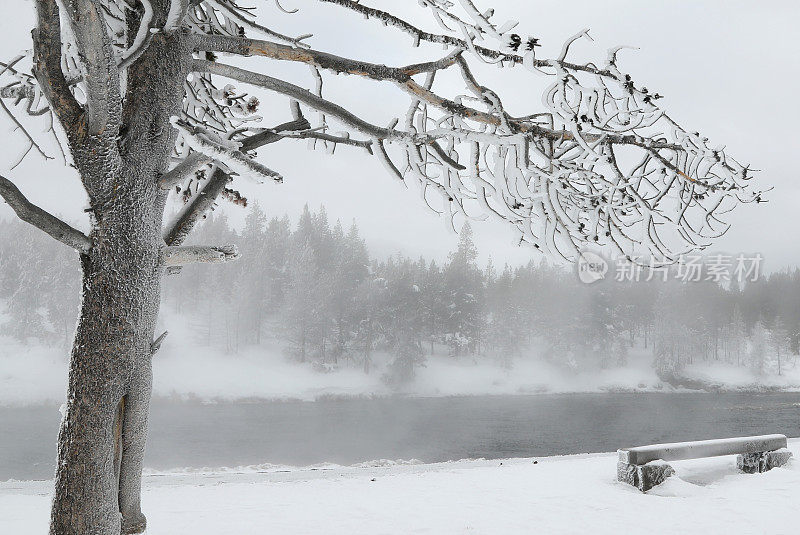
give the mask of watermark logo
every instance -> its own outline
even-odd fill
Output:
[[[706,256],[695,254],[686,254],[679,257],[676,262],[659,261],[652,257],[633,257],[629,259],[617,259],[615,274],[615,280],[621,282],[629,281],[637,282],[641,280],[650,281],[657,277],[666,282],[669,277],[682,282],[696,282],[707,281],[724,284],[731,281],[744,282],[754,282],[761,278],[763,258],[762,254],[747,254],[741,253],[737,255],[714,254]]]
[[[584,283],[589,284],[602,280],[605,276],[609,269],[608,262],[600,255],[590,251],[584,251],[579,254],[577,265],[577,270],[580,281]]]
[[[618,256],[609,261],[593,251],[584,251],[579,254],[576,265],[579,280],[587,285],[605,279],[608,272],[613,268],[613,280],[620,282],[648,282],[655,279],[665,282],[671,278],[683,282],[695,282],[708,281],[724,284],[734,281],[741,283],[757,281],[762,275],[763,256],[757,253],[732,255],[714,254],[705,256],[698,254],[685,254],[672,261],[660,260],[652,256],[636,256],[624,257]]]

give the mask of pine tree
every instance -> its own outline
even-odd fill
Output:
[[[453,356],[457,356],[465,352],[473,354],[477,351],[483,336],[483,286],[482,275],[476,263],[477,251],[473,241],[471,225],[466,221],[461,231],[457,249],[451,254],[444,273],[445,299],[449,312],[446,324],[446,337]]]
[[[754,325],[749,340],[749,350],[750,366],[753,372],[760,376],[766,371],[768,344],[768,333],[761,318],[754,323]]]
[[[247,341],[257,344],[261,342],[263,327],[269,294],[270,281],[269,274],[271,265],[263,260],[269,258],[269,253],[267,249],[266,230],[267,216],[256,202],[251,208],[245,220],[245,224],[239,241],[242,258],[237,266],[240,276],[238,281],[242,291],[237,294],[241,296],[236,313],[244,330]]]

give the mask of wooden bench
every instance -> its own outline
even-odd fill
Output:
[[[683,460],[737,454],[737,468],[748,473],[763,472],[786,463],[792,455],[787,449],[787,438],[783,434],[768,435],[649,445],[618,450],[617,479],[635,486],[644,492],[661,483],[676,471],[666,461]]]

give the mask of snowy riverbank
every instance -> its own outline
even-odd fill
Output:
[[[646,494],[615,480],[616,453],[536,458],[484,461],[463,461],[425,465],[382,462],[346,467],[244,469],[202,473],[151,473],[145,477],[142,506],[149,519],[148,535],[183,533],[220,534],[224,533],[339,534],[502,534],[545,533],[549,535],[587,533],[594,535],[645,532],[652,534],[760,534],[779,535],[796,533],[798,516],[796,505],[800,491],[800,439],[791,439],[789,445],[795,457],[787,466],[762,474],[739,474],[732,456],[671,463],[678,474]],[[0,533],[23,535],[46,532],[51,481],[17,482],[0,482]]]
[[[163,398],[199,399],[206,401],[225,401],[249,399],[288,400],[292,399],[309,401],[333,398],[364,398],[400,395],[425,397],[471,395],[511,395],[543,393],[657,391],[673,392],[675,388],[660,379],[652,367],[649,353],[632,351],[626,366],[576,373],[534,357],[514,359],[510,369],[491,359],[464,357],[456,359],[445,356],[428,357],[425,367],[418,367],[415,380],[397,389],[389,388],[381,379],[389,356],[376,354],[370,375],[347,364],[331,371],[320,371],[308,363],[302,364],[287,359],[278,348],[249,347],[232,356],[209,346],[186,347],[168,340],[154,359],[154,395]],[[0,337],[0,406],[61,403],[64,397],[67,374],[66,350],[43,346],[25,346],[7,337]],[[715,390],[744,391],[781,390],[800,390],[800,367],[791,367],[781,376],[756,377],[746,368],[701,363],[686,369],[686,376]]]

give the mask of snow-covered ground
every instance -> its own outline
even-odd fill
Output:
[[[800,462],[795,458],[785,466],[763,474],[744,475],[736,470],[733,456],[670,463],[678,473],[646,494],[615,481],[616,453],[605,453],[529,459],[463,461],[426,465],[379,462],[351,467],[333,466],[259,471],[244,469],[212,473],[152,473],[145,477],[142,506],[149,519],[148,534],[243,534],[258,533],[348,535],[413,534],[604,534],[637,533],[658,534],[795,535],[800,524]],[[0,482],[0,533],[23,535],[47,532],[50,481],[22,482]],[[800,453],[800,438],[788,443],[796,458]]]
[[[396,394],[419,396],[493,395],[516,394],[621,391],[673,391],[659,379],[651,365],[652,358],[647,351],[632,351],[625,367],[575,373],[532,356],[515,359],[509,369],[490,359],[465,357],[455,359],[445,356],[428,357],[426,365],[418,370],[414,381],[397,390],[390,389],[381,379],[389,356],[377,354],[370,374],[365,374],[355,365],[344,365],[333,371],[321,372],[308,363],[301,364],[286,358],[279,347],[260,346],[242,348],[238,354],[227,354],[215,347],[185,345],[184,341],[192,338],[179,333],[171,334],[154,360],[154,395],[162,397],[198,398],[205,400],[229,400],[255,398],[282,400],[288,399],[311,400],[332,397],[372,397]],[[67,349],[42,346],[25,346],[8,337],[0,336],[0,407],[45,403],[61,403],[64,398],[67,375]],[[800,391],[800,366],[787,368],[783,376],[757,377],[745,368],[700,363],[685,370],[687,376],[705,380],[732,389],[751,389],[759,384]]]

